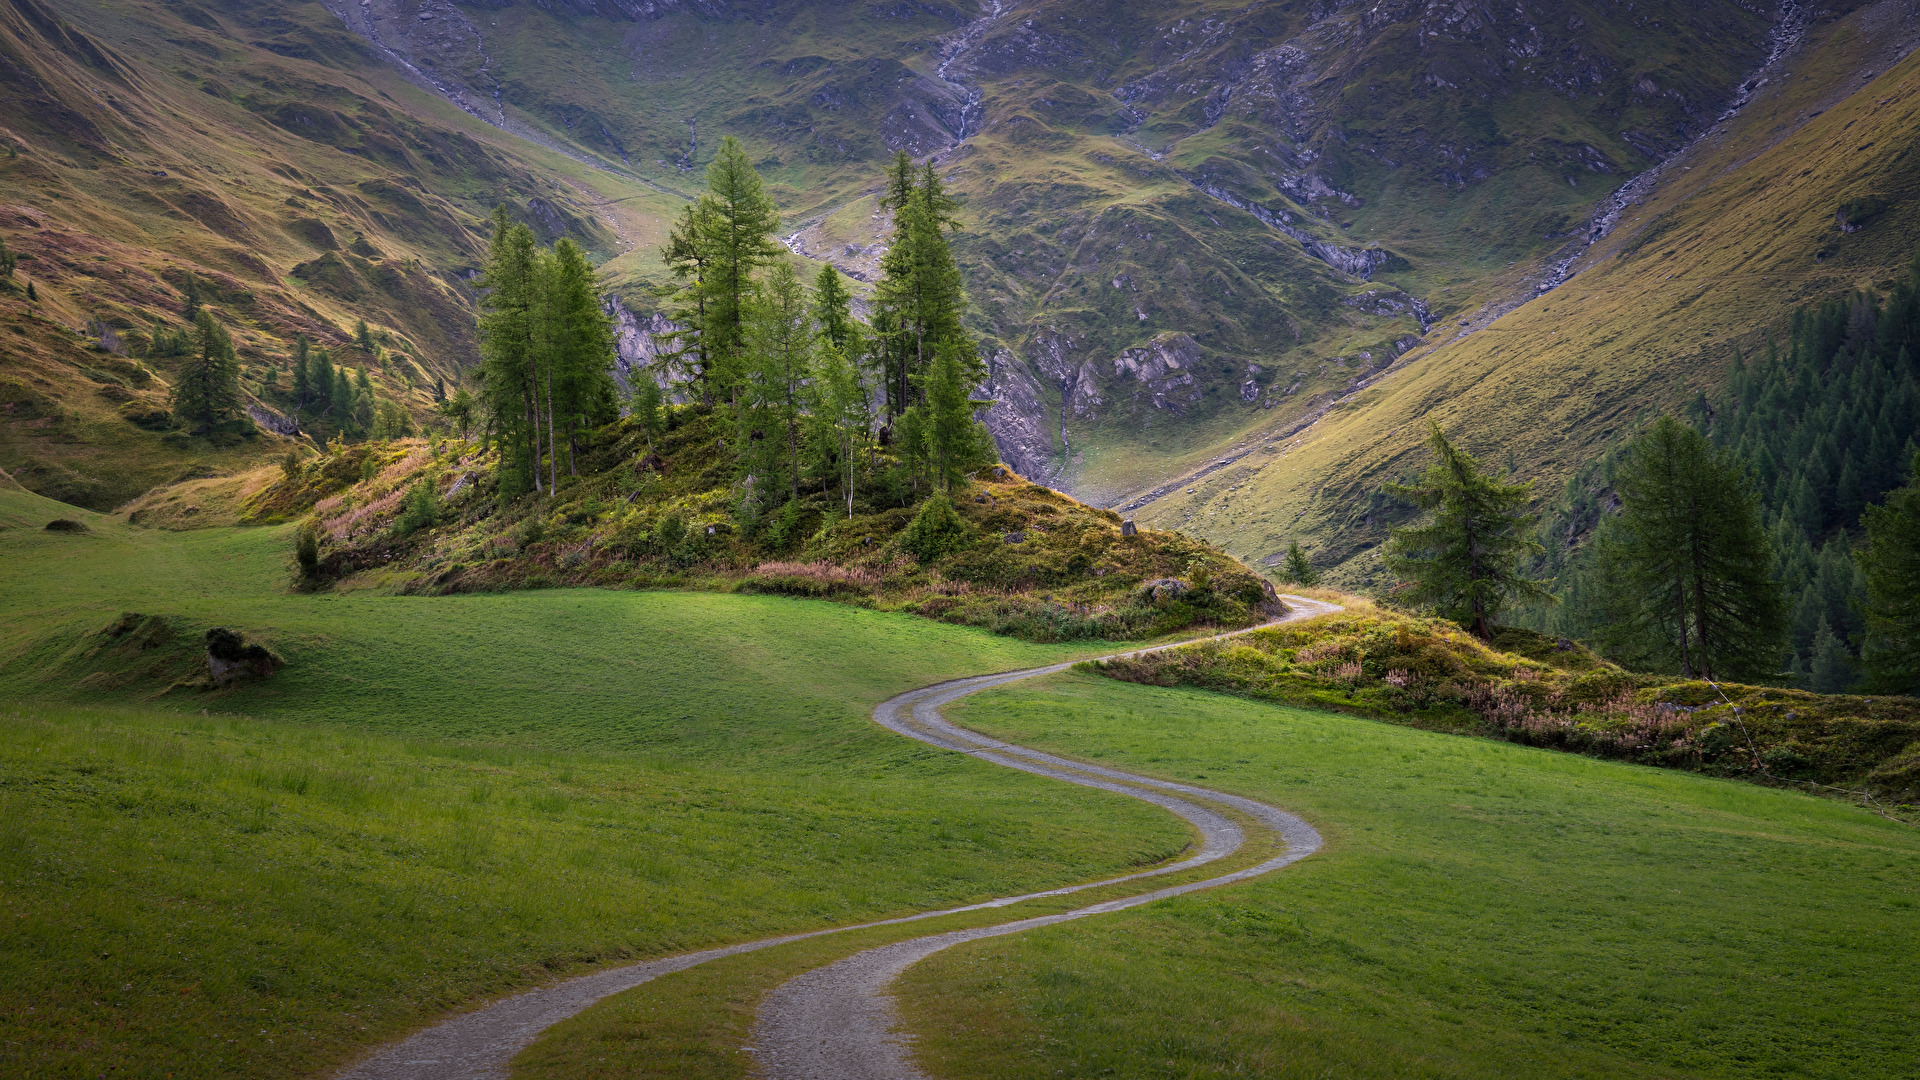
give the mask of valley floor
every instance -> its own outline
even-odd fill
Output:
[[[874,702],[932,680],[1069,660],[1112,648],[1029,645],[905,616],[771,597],[571,589],[442,598],[292,593],[285,529],[150,532],[12,491],[0,498],[0,907],[0,1072],[24,1075],[322,1075],[407,1030],[502,993],[612,963],[1106,877],[1176,857],[1194,834],[1161,810],[900,739],[868,719]],[[1920,833],[1846,806],[1778,791],[1211,695],[1067,674],[982,694],[950,712],[960,724],[1067,756],[1258,798],[1300,813],[1328,839],[1324,850],[1284,873],[1103,917],[957,947],[911,968],[897,989],[926,1070],[944,1076],[1912,1076],[1915,1070]],[[515,1077],[751,1076],[750,1029],[763,996],[789,977],[922,926],[784,945],[651,981],[556,1027],[515,1061]],[[170,685],[213,624],[237,627],[289,660],[272,679],[225,692]],[[128,610],[172,620],[146,650],[100,635]],[[90,533],[44,533],[50,516],[80,517]]]

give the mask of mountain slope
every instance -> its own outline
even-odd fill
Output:
[[[1582,226],[1592,202],[1711,124],[1766,52],[1769,28],[1795,5],[1537,3],[1510,10],[1475,4],[1033,0],[977,6],[583,0],[566,5],[457,4],[442,0],[376,0],[331,5],[371,45],[474,114],[675,191],[690,192],[720,133],[742,136],[788,214],[794,249],[870,278],[887,223],[870,198],[881,161],[895,149],[939,156],[966,208],[960,253],[993,358],[994,427],[1009,463],[1096,499],[1143,486],[1269,419],[1307,416],[1321,396],[1394,359],[1441,314],[1481,300],[1511,264],[1544,256]],[[638,250],[610,267],[642,314],[660,268]]]
[[[1779,337],[1792,307],[1856,288],[1887,287],[1920,248],[1920,177],[1913,166],[1920,115],[1920,57],[1912,56],[1916,27],[1914,4],[1880,3],[1816,26],[1776,79],[1734,121],[1663,168],[1656,184],[1625,208],[1617,225],[1576,264],[1578,276],[1480,326],[1489,312],[1474,311],[1447,328],[1450,336],[1336,405],[1310,429],[1273,442],[1249,440],[1254,452],[1213,473],[1164,493],[1140,509],[1141,518],[1217,540],[1247,559],[1273,559],[1297,536],[1349,585],[1374,581],[1373,557],[1394,510],[1376,493],[1380,483],[1419,468],[1425,419],[1436,419],[1486,461],[1543,481],[1543,493],[1605,450],[1649,410],[1671,408],[1722,385],[1736,350],[1751,355],[1769,330]],[[1841,204],[1864,198],[1878,210],[1852,232],[1841,231]],[[1515,281],[1529,295],[1537,283]]]
[[[549,236],[564,232],[608,254],[621,242],[600,216],[637,235],[651,226],[657,195],[497,132],[408,85],[324,13],[298,4],[49,4],[20,0],[0,12],[0,234],[23,257],[12,289],[0,289],[1,466],[37,490],[80,504],[106,508],[187,471],[224,470],[271,451],[272,437],[228,448],[143,429],[133,419],[164,410],[171,360],[139,355],[155,320],[180,329],[190,287],[233,333],[245,372],[244,388],[262,426],[288,431],[285,367],[293,337],[304,333],[344,363],[371,368],[378,393],[424,410],[436,379],[451,383],[474,356],[469,277],[483,248],[482,218],[497,202],[509,205]],[[384,333],[386,362],[349,347],[352,326],[363,319]]]

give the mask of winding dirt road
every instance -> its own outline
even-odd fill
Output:
[[[1322,839],[1309,824],[1284,811],[1246,798],[1073,761],[977,735],[950,724],[938,713],[941,706],[978,691],[1065,670],[1071,663],[946,682],[901,694],[875,707],[874,720],[899,734],[1011,768],[1134,797],[1162,807],[1191,822],[1204,838],[1199,852],[1179,862],[1130,875],[905,917],[776,937],[615,968],[522,993],[436,1025],[385,1047],[338,1074],[339,1080],[472,1080],[507,1077],[509,1061],[544,1030],[610,995],[714,959],[835,933],[988,909],[1194,869],[1232,855],[1247,843],[1246,829],[1207,804],[1238,810],[1281,849],[1279,855],[1237,871],[1056,914],[911,939],[864,951],[789,981],[768,995],[753,1029],[753,1049],[771,1080],[925,1080],[910,1063],[886,987],[912,963],[952,945],[1134,907],[1164,898],[1236,882],[1271,872],[1314,853]],[[1269,626],[1338,611],[1337,605],[1286,595],[1291,612]]]

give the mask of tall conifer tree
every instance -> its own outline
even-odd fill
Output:
[[[486,268],[480,282],[483,289],[480,320],[482,393],[492,436],[499,440],[502,466],[501,496],[506,499],[543,486],[537,467],[541,434],[536,402],[537,386],[533,343],[537,252],[532,234],[524,225],[512,222],[503,207],[496,209]]]
[[[204,430],[238,416],[241,402],[237,360],[230,334],[204,309],[199,309],[194,318],[194,350],[180,367],[172,392],[172,411],[182,421],[197,429]]]
[[[1513,600],[1549,600],[1551,596],[1541,583],[1520,574],[1521,558],[1538,552],[1540,546],[1530,538],[1538,517],[1524,510],[1531,496],[1531,483],[1504,483],[1482,472],[1474,458],[1452,444],[1437,424],[1430,424],[1429,445],[1438,459],[1414,485],[1387,485],[1387,490],[1407,498],[1432,514],[1426,524],[1394,530],[1387,544],[1387,566],[1406,583],[1405,596],[1414,603],[1430,607],[1459,622],[1483,639],[1491,637],[1493,620]]]
[[[1891,692],[1912,694],[1920,691],[1920,452],[1913,455],[1909,483],[1891,493],[1882,506],[1868,507],[1863,517],[1868,543],[1860,558],[1867,587],[1867,631],[1864,655],[1869,675],[1878,686]]]
[[[1615,540],[1626,586],[1632,588],[1645,624],[1672,647],[1681,674],[1707,678],[1764,675],[1777,671],[1786,629],[1785,607],[1773,575],[1773,551],[1760,517],[1759,503],[1744,473],[1727,453],[1713,447],[1698,431],[1666,415],[1636,441],[1616,482],[1622,501]]]

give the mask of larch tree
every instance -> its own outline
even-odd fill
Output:
[[[1696,429],[1665,415],[1632,443],[1626,464],[1615,479],[1622,503],[1614,537],[1623,581],[1632,589],[1644,622],[1661,641],[1669,642],[1681,675],[1708,678],[1773,674],[1781,658],[1786,628],[1785,606],[1773,572],[1774,557],[1752,486],[1730,453],[1712,446]]]
[[[556,432],[564,427],[567,438],[567,457],[570,474],[577,475],[578,437],[588,429],[610,421],[618,415],[612,369],[616,352],[611,323],[598,299],[593,270],[582,251],[571,239],[562,238],[542,260],[540,317],[546,354],[539,363],[547,377],[547,425],[549,437],[550,477],[557,488],[557,460]]]
[[[1283,578],[1292,583],[1309,587],[1316,585],[1320,579],[1319,573],[1314,567],[1306,553],[1296,540],[1291,541],[1284,557],[1283,570]]]
[[[810,299],[789,262],[776,263],[751,300],[745,347],[747,362],[738,396],[742,431],[738,443],[748,468],[757,470],[767,486],[777,483],[788,488],[790,498],[799,498],[800,445],[805,391],[815,336]]]
[[[725,137],[708,172],[708,190],[701,200],[708,210],[692,216],[698,228],[697,242],[705,251],[706,264],[703,285],[701,344],[711,383],[717,375],[719,395],[726,396],[742,373],[748,313],[756,272],[779,256],[782,247],[774,240],[780,216],[738,139]]]
[[[841,487],[842,497],[849,519],[853,517],[860,465],[860,454],[871,434],[870,398],[861,370],[823,331],[815,349],[808,388],[811,418],[817,460],[832,469]]]
[[[530,229],[511,221],[503,207],[496,210],[486,266],[479,283],[482,290],[479,324],[482,398],[489,421],[489,435],[499,442],[501,458],[501,498],[510,499],[542,485],[537,466],[540,441],[539,415],[536,411],[536,379],[533,340],[536,291],[537,249]]]
[[[1863,517],[1868,542],[1858,557],[1867,582],[1865,662],[1869,676],[1881,690],[1910,694],[1920,691],[1920,452],[1912,457],[1912,474],[1907,485],[1890,492],[1883,505],[1867,507]]]
[[[292,354],[292,391],[294,398],[294,408],[296,412],[304,409],[312,392],[312,384],[309,366],[311,359],[311,346],[308,337],[303,333],[297,336]]]
[[[964,337],[963,317],[966,305],[962,278],[946,233],[956,226],[955,205],[930,161],[917,174],[902,153],[890,171],[885,202],[895,217],[890,245],[881,262],[882,278],[876,289],[874,326],[886,375],[889,413],[897,418],[911,405],[925,400],[925,388],[921,385],[943,343]],[[978,382],[978,353],[963,357],[969,382]]]
[[[973,350],[971,341],[954,334],[939,341],[926,381],[928,436],[935,481],[942,491],[951,492],[953,482],[993,459],[994,447],[990,434],[976,418],[976,410],[987,402],[975,401],[970,394]]]
[[[237,360],[230,335],[204,307],[196,313],[194,321],[194,350],[181,365],[172,392],[171,410],[180,421],[198,430],[205,430],[238,416],[241,402]]]
[[[1387,484],[1388,491],[1408,499],[1431,515],[1424,524],[1393,530],[1387,544],[1386,566],[1404,582],[1402,595],[1412,603],[1433,608],[1445,617],[1459,621],[1482,639],[1490,638],[1494,619],[1512,602],[1552,599],[1544,585],[1520,573],[1521,560],[1541,550],[1532,533],[1538,517],[1525,509],[1531,497],[1531,483],[1505,483],[1481,471],[1474,458],[1454,445],[1436,424],[1430,423],[1429,446],[1437,459],[1413,485]]]

